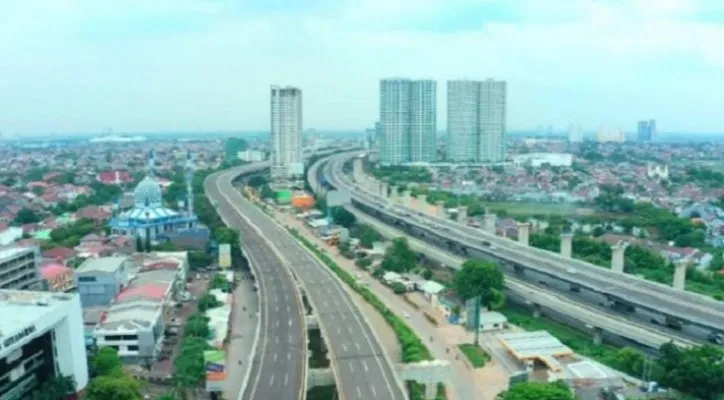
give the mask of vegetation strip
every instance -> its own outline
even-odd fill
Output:
[[[316,246],[298,233],[295,229],[287,228],[288,231],[299,241],[310,250],[342,280],[365,299],[369,303],[382,315],[395,332],[402,349],[402,359],[404,363],[411,363],[433,359],[429,349],[425,346],[423,342],[405,322],[397,316],[373,293],[365,287],[357,284],[354,276],[339,266],[327,255]],[[408,382],[408,388],[411,400],[424,399],[424,388],[419,384],[415,382]],[[444,399],[444,386],[441,385],[438,389],[438,399]]]
[[[474,368],[483,368],[490,359],[490,357],[480,346],[473,344],[465,343],[467,344],[459,344],[458,347],[470,362]]]

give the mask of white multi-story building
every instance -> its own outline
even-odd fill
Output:
[[[380,83],[380,127],[379,132],[380,162],[385,165],[396,165],[410,163],[428,163],[436,160],[436,82],[431,80],[421,80],[399,79],[384,79]]]
[[[281,184],[288,182],[295,176],[303,175],[302,152],[302,91],[294,87],[285,87],[271,86],[271,144],[272,148],[271,157],[271,178],[274,183]]]
[[[267,156],[266,152],[258,150],[246,149],[248,150],[241,151],[237,153],[237,157],[242,161],[247,162],[260,162],[266,160],[266,156]]]
[[[0,249],[0,289],[35,290],[41,290],[43,287],[38,264],[40,257],[39,249],[36,247],[24,248],[26,247],[9,247],[11,248]]]
[[[44,383],[56,377],[64,376],[75,379],[76,393],[81,392],[88,384],[88,373],[82,311],[79,296],[75,294],[9,290],[0,290],[0,371],[0,400],[18,400],[32,398],[32,392]]]
[[[458,80],[448,82],[448,158],[454,162],[500,162],[505,160],[506,106],[506,82],[489,79],[484,81]]]
[[[579,143],[583,142],[583,133],[581,125],[573,124],[572,123],[569,127],[568,138],[569,142],[572,143]]]

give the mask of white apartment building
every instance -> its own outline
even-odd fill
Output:
[[[261,162],[266,160],[267,155],[265,151],[246,149],[248,150],[241,151],[237,153],[237,157],[242,161],[247,162]]]
[[[0,369],[0,400],[19,400],[32,398],[32,392],[45,382],[57,376],[72,377],[76,383],[75,393],[81,392],[88,383],[88,374],[82,312],[79,296],[74,294],[11,290],[0,290]]]
[[[506,151],[505,145],[506,123],[506,82],[489,79],[484,81],[458,80],[448,82],[448,159],[453,162],[470,163],[492,163],[505,161]]]
[[[9,247],[11,248],[0,249],[0,289],[35,290],[41,290],[43,286],[39,270],[38,262],[41,258],[39,248],[35,247],[26,248],[24,247]]]
[[[436,120],[436,82],[431,80],[414,80],[398,78],[381,80],[380,85],[380,128],[378,134],[380,153],[380,160],[383,165],[397,165],[409,163],[428,163],[436,160],[436,133],[437,129]]]
[[[302,110],[302,91],[294,87],[285,87],[271,86],[271,93],[271,178],[274,183],[281,184],[289,181],[295,176],[303,175],[302,146],[302,131],[303,127]]]
[[[579,143],[583,142],[583,131],[581,125],[573,124],[569,125],[568,140],[571,143]]]

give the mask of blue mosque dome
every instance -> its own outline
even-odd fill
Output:
[[[152,177],[146,176],[137,186],[134,191],[135,207],[158,207],[162,206],[163,200],[161,187]]]

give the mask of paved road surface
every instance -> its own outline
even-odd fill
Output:
[[[546,251],[493,235],[479,229],[467,226],[448,219],[429,216],[419,216],[411,210],[400,213],[390,208],[385,210],[412,225],[418,226],[422,229],[431,229],[431,223],[437,225],[434,229],[437,234],[443,231],[445,235],[480,251],[487,252],[492,251],[481,244],[484,239],[496,244],[494,256],[517,262],[541,273],[552,274],[560,279],[571,281],[592,290],[607,293],[636,305],[663,312],[706,327],[724,330],[724,303],[696,293],[676,290],[669,286],[649,281],[630,275],[625,275],[592,265],[579,260],[565,258],[556,253]],[[355,185],[339,171],[344,160],[354,157],[353,152],[332,157],[325,171],[329,171],[328,178],[339,186],[350,188]],[[384,199],[359,186],[359,190],[352,192],[353,196],[371,206],[383,208],[390,203],[388,199]],[[571,268],[577,269],[575,275],[566,271]],[[398,204],[397,209],[406,209]]]
[[[259,319],[259,314],[257,308],[257,293],[253,289],[253,283],[249,278],[240,281],[233,295],[233,307],[231,319],[231,329],[227,351],[226,369],[227,377],[224,393],[225,399],[236,400],[242,387],[244,377],[248,374],[251,364],[251,353]],[[237,362],[242,361],[241,365]]]
[[[225,197],[239,214],[243,213],[261,231],[264,238],[281,252],[292,269],[303,283],[321,327],[326,336],[330,357],[336,377],[338,389],[347,400],[397,400],[406,398],[406,393],[396,378],[395,373],[381,346],[359,310],[352,302],[339,280],[287,232],[264,213],[246,200],[231,184],[231,178],[239,172],[229,171],[221,174],[222,179],[215,181],[215,185],[220,184]],[[290,397],[257,397],[264,398],[286,399]],[[245,237],[245,242],[249,241],[249,237]]]
[[[228,174],[218,173],[208,177],[205,183],[206,192],[227,224],[240,231],[244,250],[252,266],[256,269],[262,303],[261,318],[261,334],[257,346],[257,350],[243,399],[299,399],[305,396],[307,359],[306,350],[306,326],[304,325],[303,310],[295,283],[271,245],[260,235],[255,226],[244,219],[239,211],[226,194],[218,188],[223,185],[229,192],[230,180]],[[242,376],[233,379],[244,379]]]

